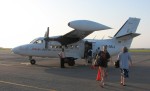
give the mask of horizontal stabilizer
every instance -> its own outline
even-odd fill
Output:
[[[114,36],[115,37],[119,37],[124,35],[128,35],[129,34],[130,36],[130,33],[135,33],[137,29],[138,25],[140,21],[140,19],[138,18],[132,18],[130,17],[119,30]]]
[[[139,33],[128,33],[130,34],[126,34],[121,36],[116,37],[116,39],[122,40],[126,40],[131,39],[140,35]]]

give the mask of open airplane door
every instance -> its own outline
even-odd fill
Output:
[[[92,42],[85,41],[84,48],[84,58],[86,59],[88,56],[88,52],[90,49],[91,51],[93,47],[92,46]]]

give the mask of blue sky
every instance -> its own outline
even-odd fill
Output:
[[[141,21],[138,27],[137,32],[142,34],[139,37],[135,38],[133,42],[131,47],[134,48],[150,48],[150,41],[149,43],[150,35],[149,37],[150,31],[150,26],[149,28],[150,20],[150,0],[1,0],[0,3],[0,12],[1,10],[0,17],[0,47],[11,48],[20,45],[28,43],[37,37],[41,37],[44,36],[45,30],[46,32],[47,27],[50,27],[50,36],[62,35],[74,29],[68,27],[67,23],[74,20],[78,20],[83,19],[95,21],[113,28],[114,29],[96,32],[95,32],[87,37],[85,38],[94,38],[96,35],[96,39],[107,38],[109,37],[107,36],[113,36],[123,24],[129,17],[136,17],[141,19]]]

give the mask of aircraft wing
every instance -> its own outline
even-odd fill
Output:
[[[78,30],[74,30],[64,35],[59,37],[58,40],[62,45],[66,45],[77,42],[84,38],[90,34],[94,32],[92,31],[82,31]]]
[[[87,36],[95,31],[102,30],[111,29],[111,28],[106,26],[99,23],[93,22],[94,21],[82,20],[76,20],[78,21],[73,21],[68,23],[68,26],[72,27],[73,29],[74,27],[74,30],[62,36],[58,37],[58,41],[63,45],[66,45],[80,41],[80,40],[85,38]]]

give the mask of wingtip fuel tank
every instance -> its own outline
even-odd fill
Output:
[[[111,29],[111,28],[105,25],[95,22],[87,20],[74,20],[76,21],[72,21],[68,23],[68,26],[77,30],[88,31],[95,31],[102,30]]]

